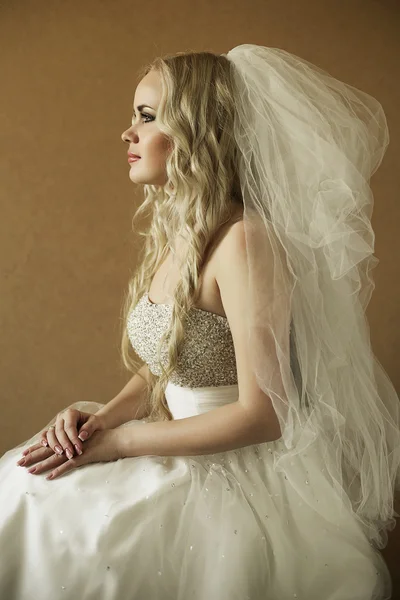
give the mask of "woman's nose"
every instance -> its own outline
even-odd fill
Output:
[[[133,127],[133,126],[123,132],[121,136],[122,141],[130,142],[133,139],[138,137]]]
[[[122,133],[121,137],[122,141],[130,142],[129,141],[128,130],[126,130]]]

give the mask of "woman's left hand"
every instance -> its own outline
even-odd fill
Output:
[[[91,463],[115,461],[123,457],[121,445],[121,429],[107,429],[105,430],[96,430],[89,439],[83,442],[83,454],[68,459],[65,455],[57,455],[51,449],[43,447],[36,450],[25,456],[25,462],[23,466],[28,467],[35,465],[34,475],[40,474],[51,469],[53,470],[46,479],[54,479],[80,466]],[[51,455],[49,457],[49,451],[51,451]]]

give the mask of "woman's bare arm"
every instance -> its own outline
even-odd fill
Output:
[[[149,370],[146,363],[138,371],[128,382],[123,389],[102,408],[96,414],[105,418],[106,428],[115,428],[124,423],[134,419],[141,419],[148,416],[148,410],[145,405],[145,401],[147,393]]]

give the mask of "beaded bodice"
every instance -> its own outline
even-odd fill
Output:
[[[185,325],[185,334],[183,346],[179,357],[177,366],[169,380],[176,385],[184,387],[200,387],[230,385],[237,384],[236,360],[232,335],[227,318],[223,316],[198,308],[192,307]],[[161,337],[167,328],[172,314],[172,304],[155,304],[150,301],[148,293],[145,293],[128,316],[127,331],[132,346],[136,352],[147,364],[154,375],[161,375],[161,369],[157,357],[157,347]],[[166,367],[166,347],[165,342],[161,352],[162,364]]]

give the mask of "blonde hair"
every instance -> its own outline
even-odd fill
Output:
[[[129,282],[122,311],[122,329],[121,351],[123,363],[129,371],[136,372],[142,364],[130,355],[131,346],[127,332],[127,319],[142,295],[148,291],[154,275],[170,249],[175,256],[174,242],[179,234],[184,232],[188,250],[180,265],[181,279],[175,288],[170,326],[160,339],[158,354],[161,376],[150,373],[147,401],[149,420],[172,420],[164,393],[169,377],[175,369],[184,337],[184,323],[189,310],[196,303],[199,291],[199,276],[201,269],[222,225],[231,219],[238,206],[243,204],[237,172],[238,150],[232,135],[235,106],[233,88],[232,65],[226,57],[208,52],[180,53],[157,58],[140,72],[140,78],[153,69],[161,75],[162,97],[157,113],[157,126],[171,141],[171,151],[166,160],[167,182],[166,186],[144,185],[144,200],[133,216],[132,224],[146,213],[150,214],[151,222],[148,229],[135,231],[146,238],[139,254],[139,266]],[[160,360],[161,350],[168,363],[164,366]]]

